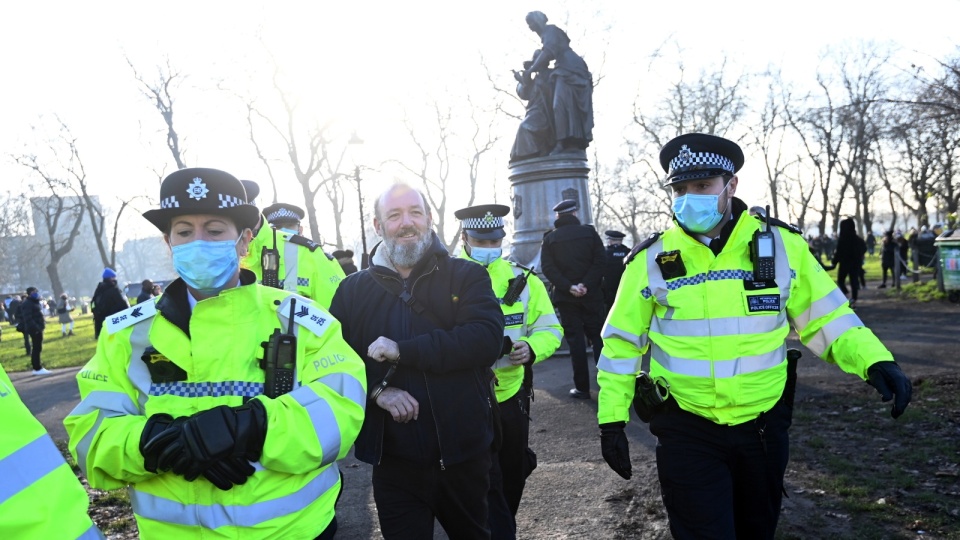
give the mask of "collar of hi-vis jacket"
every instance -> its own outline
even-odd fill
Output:
[[[168,285],[156,306],[157,310],[169,321],[179,328],[189,337],[189,324],[192,311],[190,307],[186,283],[179,277]],[[246,286],[256,283],[256,274],[246,269],[240,269],[240,286]]]

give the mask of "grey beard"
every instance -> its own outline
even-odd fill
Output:
[[[384,238],[383,242],[386,249],[386,254],[389,260],[396,266],[407,268],[411,268],[417,264],[422,258],[432,243],[431,236],[427,230],[417,243],[411,244],[399,245],[395,243],[393,239]]]

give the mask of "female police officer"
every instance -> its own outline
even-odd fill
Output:
[[[650,375],[669,384],[669,399],[654,409],[649,429],[658,439],[656,454],[661,490],[674,538],[773,538],[780,509],[782,485],[788,454],[787,432],[792,404],[785,340],[792,324],[806,347],[843,370],[867,379],[887,402],[896,395],[892,415],[898,417],[909,403],[912,387],[887,350],[849,307],[846,299],[810,252],[803,238],[781,222],[765,233],[758,218],[750,217],[743,202],[734,197],[744,156],[738,145],[720,137],[695,133],[678,136],[664,146],[659,157],[674,197],[675,227],[640,244],[627,258],[627,266],[603,333],[604,346],[598,367],[599,397],[598,410],[603,456],[614,471],[629,479],[631,470],[624,430],[643,353],[650,348]]]
[[[110,316],[94,355],[77,377],[82,400],[66,419],[71,451],[93,488],[114,489],[127,485],[141,538],[195,538],[216,536],[220,538],[330,538],[336,530],[334,505],[341,486],[336,461],[346,455],[360,428],[365,408],[364,364],[341,337],[339,323],[324,310],[295,294],[255,284],[253,274],[238,267],[260,213],[248,203],[241,182],[229,174],[215,169],[183,169],[168,176],[160,187],[161,208],[143,213],[157,227],[172,250],[174,268],[179,276],[161,297]],[[295,368],[284,378],[285,360],[266,351],[295,351]],[[281,347],[272,335],[292,334]]]

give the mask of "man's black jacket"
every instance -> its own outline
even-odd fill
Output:
[[[399,366],[388,385],[407,391],[420,404],[419,418],[404,424],[398,423],[372,400],[368,400],[364,422],[356,443],[356,458],[377,465],[384,456],[422,465],[438,463],[444,466],[457,464],[489,450],[493,437],[493,407],[496,402],[489,385],[490,367],[500,355],[503,333],[504,318],[486,270],[474,262],[452,257],[434,234],[432,246],[405,281],[396,272],[382,265],[385,257],[377,254],[378,245],[371,254],[372,266],[349,276],[340,284],[329,310],[342,324],[343,337],[365,361],[368,389],[376,388],[390,366],[367,358],[368,346],[381,335],[398,343],[400,352]],[[416,315],[397,295],[378,284],[371,272],[375,272],[398,290],[402,287],[414,297],[444,325],[441,329],[427,316]]]
[[[106,279],[99,283],[92,297],[93,306],[92,311],[95,319],[103,320],[112,315],[129,307],[128,303],[123,294],[115,282]]]
[[[34,299],[28,296],[22,303],[20,307],[20,319],[23,321],[24,334],[33,334],[42,333],[45,328],[45,320],[42,306],[39,299]]]
[[[555,228],[544,236],[541,254],[541,264],[543,273],[554,287],[553,303],[598,303],[603,301],[601,286],[606,260],[606,255],[603,243],[595,229],[588,225],[582,225],[577,217],[572,215],[562,215],[554,222]],[[584,297],[574,297],[569,291],[571,285],[583,283],[588,291]]]

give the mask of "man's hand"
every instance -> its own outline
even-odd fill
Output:
[[[533,360],[533,354],[527,342],[523,341],[518,341],[513,343],[513,348],[509,355],[510,362],[514,365],[521,365]]]
[[[624,431],[625,422],[613,422],[600,425],[601,435],[601,446],[602,456],[609,466],[613,470],[623,478],[629,480],[632,475],[632,468],[629,455],[629,444]]]
[[[894,404],[891,411],[891,416],[896,419],[903,414],[912,397],[912,384],[894,361],[882,361],[869,366],[867,373],[869,378],[868,382],[880,393],[883,402],[894,400]]]
[[[386,387],[376,399],[377,405],[391,414],[393,420],[399,423],[406,423],[412,420],[417,420],[419,413],[419,403],[407,392],[398,388],[392,387]]]
[[[367,356],[372,359],[378,362],[391,361],[391,362],[399,360],[399,348],[397,343],[385,337],[381,336],[368,346]]]

